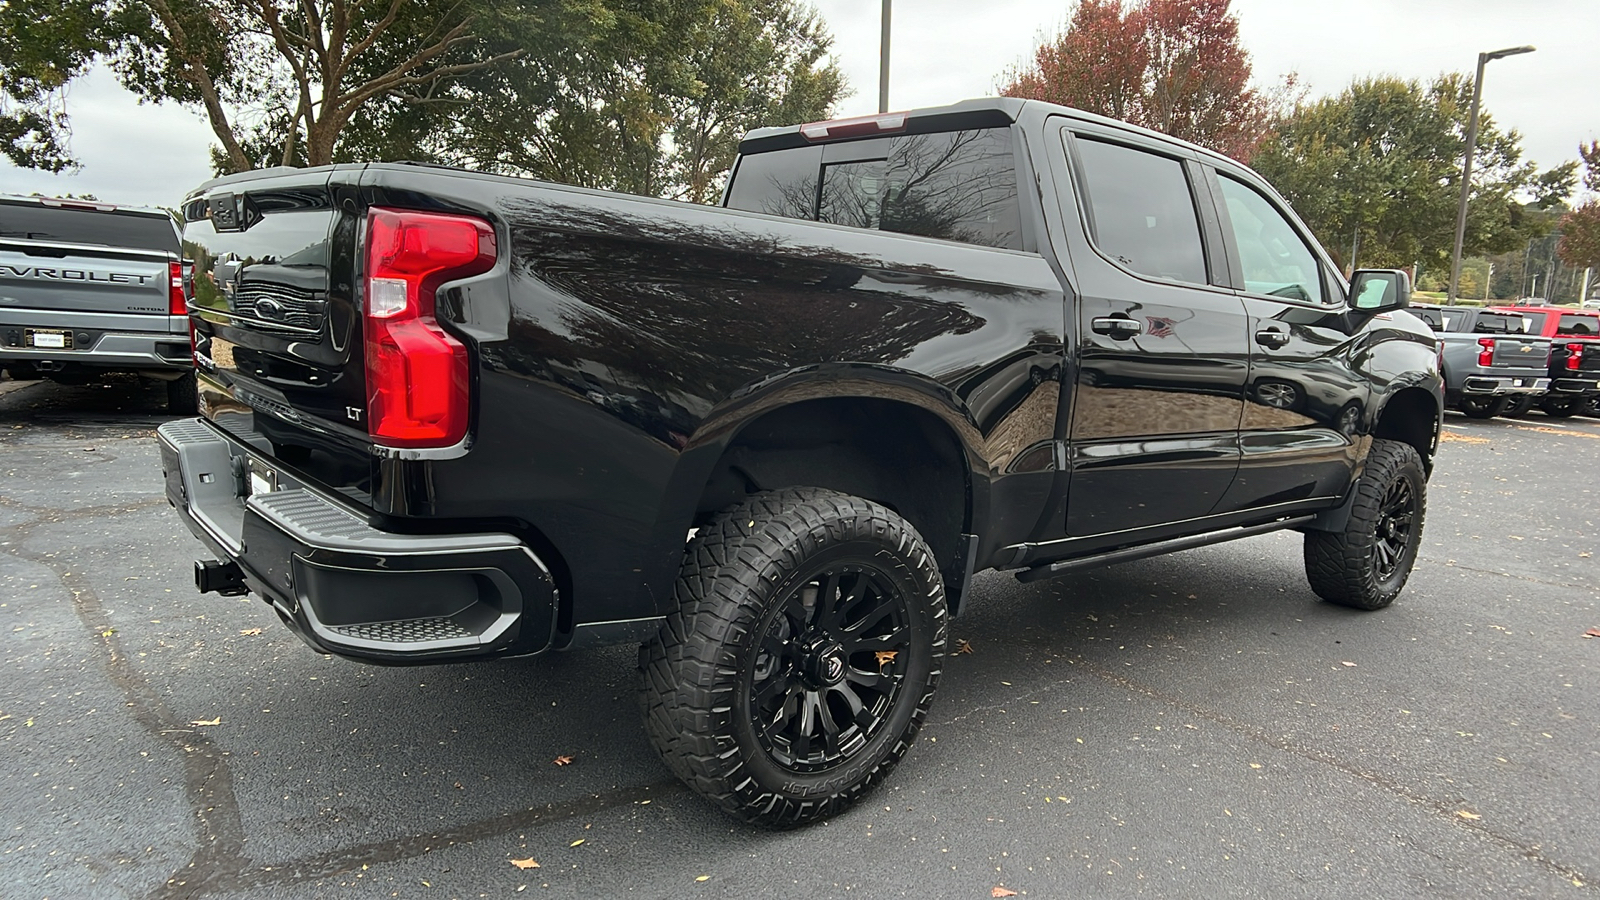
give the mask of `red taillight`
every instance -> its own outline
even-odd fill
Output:
[[[1580,370],[1584,348],[1584,344],[1580,342],[1572,342],[1565,345],[1568,355],[1565,364],[1566,369],[1573,371]]]
[[[181,262],[169,262],[169,314],[177,316],[185,316],[189,313],[183,279],[183,266]]]
[[[369,434],[381,444],[410,448],[446,447],[458,443],[467,435],[469,403],[469,367],[466,346],[440,327],[435,317],[435,291],[441,283],[482,273],[492,267],[497,257],[493,230],[488,223],[468,216],[375,208],[368,215],[364,321]]]
[[[903,113],[884,114],[810,123],[800,126],[800,132],[807,141],[831,140],[875,134],[898,132],[904,130],[907,116]]]
[[[1495,339],[1491,338],[1479,338],[1477,341],[1481,348],[1478,358],[1478,365],[1481,367],[1488,367],[1492,366],[1493,354],[1495,343]]]

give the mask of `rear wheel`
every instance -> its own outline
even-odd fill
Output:
[[[195,372],[191,370],[178,378],[165,382],[168,412],[175,415],[195,415],[198,411],[197,377]]]
[[[1403,442],[1374,440],[1346,526],[1338,532],[1310,531],[1305,533],[1304,562],[1307,576],[1314,593],[1329,602],[1365,610],[1375,610],[1389,605],[1399,595],[1416,561],[1424,519],[1426,481],[1421,459],[1415,448]]]
[[[1501,415],[1509,407],[1510,399],[1506,397],[1495,397],[1476,395],[1471,395],[1461,398],[1460,407],[1461,412],[1471,418],[1486,419]]]
[[[674,595],[679,607],[641,654],[646,731],[668,766],[691,787],[733,814],[753,823],[777,827],[801,825],[841,812],[886,776],[907,750],[926,715],[938,679],[946,642],[946,608],[942,580],[931,552],[911,524],[881,505],[828,490],[797,488],[756,495],[702,527],[688,548]]]
[[[1536,398],[1532,395],[1522,394],[1510,400],[1502,415],[1509,418],[1523,418],[1532,408]]]
[[[1558,418],[1564,418],[1572,416],[1578,411],[1579,403],[1579,398],[1569,396],[1565,397],[1546,396],[1541,403],[1540,407],[1546,415]]]

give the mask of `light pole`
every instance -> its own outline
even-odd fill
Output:
[[[882,13],[880,59],[880,76],[878,113],[888,113],[889,97],[890,55],[891,23],[891,0],[882,0]]]
[[[1463,164],[1462,178],[1452,258],[1452,266],[1447,295],[1447,304],[1453,304],[1456,298],[1461,265],[1461,257],[1465,231],[1472,165],[1474,160],[1484,71],[1487,62],[1509,56],[1532,52],[1536,49],[1532,46],[1520,46],[1479,54],[1474,84],[1472,105]]]

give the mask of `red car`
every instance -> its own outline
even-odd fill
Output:
[[[1546,415],[1565,417],[1593,407],[1600,398],[1600,310],[1544,306],[1500,306],[1493,309],[1520,314],[1529,319],[1529,334],[1551,337],[1553,344],[1550,359],[1551,384],[1548,392],[1539,403]]]

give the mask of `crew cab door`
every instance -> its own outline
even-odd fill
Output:
[[[1249,373],[1240,438],[1241,467],[1218,512],[1232,512],[1342,495],[1351,480],[1357,459],[1354,439],[1369,404],[1370,379],[1358,374],[1368,352],[1361,333],[1353,333],[1342,288],[1311,240],[1277,198],[1240,172],[1231,173],[1205,165],[1204,172],[1216,204],[1234,284],[1249,316]]]
[[[1233,481],[1239,462],[1238,435],[1249,356],[1243,303],[1227,285],[1210,206],[1197,163],[1186,149],[1117,129],[1076,121],[1060,129],[1062,149],[1076,189],[1081,227],[1068,225],[1065,236],[1079,288],[1073,338],[1077,378],[1070,427],[1066,534],[1073,538],[1200,519],[1213,512]]]

